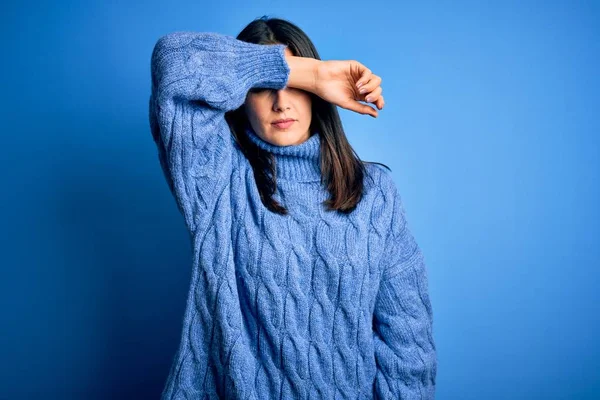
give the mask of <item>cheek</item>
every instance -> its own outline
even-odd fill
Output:
[[[310,116],[312,111],[312,105],[311,98],[307,96],[306,98],[300,99],[302,100],[298,103],[302,113],[306,116]]]
[[[297,99],[299,104],[302,104],[303,109],[310,109],[311,107],[312,99],[311,95],[307,92],[303,91],[300,91],[300,92]]]
[[[251,120],[255,120],[260,119],[260,108],[258,105],[256,100],[248,99],[247,99],[244,105],[247,117]]]
[[[271,108],[267,101],[259,99],[253,99],[251,100],[247,100],[246,104],[246,108],[248,116],[253,119],[262,121],[263,120],[267,120],[270,116]]]

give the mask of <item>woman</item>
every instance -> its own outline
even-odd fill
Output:
[[[192,238],[194,260],[180,343],[161,398],[235,399],[400,398],[433,399],[437,366],[426,268],[423,256],[408,228],[401,198],[389,172],[373,163],[361,162],[344,135],[336,106],[377,117],[378,111],[362,101],[384,108],[380,77],[357,61],[322,61],[306,33],[286,20],[262,18],[251,22],[236,38],[215,33],[173,32],[158,39],[152,54],[152,92],[150,100],[150,125],[159,153],[160,164]]]

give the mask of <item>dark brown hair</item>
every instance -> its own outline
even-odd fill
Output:
[[[312,102],[312,120],[310,128],[311,134],[316,131],[320,133],[320,150],[322,182],[330,194],[330,198],[324,202],[328,210],[335,210],[345,213],[351,213],[363,196],[363,180],[366,175],[365,163],[378,164],[390,170],[385,164],[361,160],[347,140],[336,106],[309,92]],[[255,145],[244,133],[245,128],[249,123],[243,106],[227,113],[225,117],[240,147],[253,169],[258,191],[265,207],[272,211],[283,215],[287,214],[287,209],[272,197],[276,190],[276,167],[273,155]],[[308,57],[321,60],[313,43],[299,27],[284,19],[262,17],[251,21],[237,36],[238,40],[258,44],[285,44],[295,56]]]

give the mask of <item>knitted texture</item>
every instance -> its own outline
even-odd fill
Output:
[[[434,399],[437,360],[432,330],[433,316],[424,257],[407,225],[403,202],[389,172],[373,164],[367,164],[364,194],[356,209],[348,215],[326,209],[322,203],[330,196],[320,181],[320,132],[299,145],[277,146],[261,139],[250,127],[244,132],[255,145],[275,155],[278,191],[274,195],[290,212],[284,216],[269,211],[261,202],[252,169],[232,135],[223,114],[243,105],[248,90],[255,87],[283,89],[291,73],[284,54],[285,45],[260,45],[240,41],[231,36],[208,32],[173,32],[158,39],[151,57],[152,91],[149,104],[150,127],[158,149],[158,158],[170,189],[183,216],[192,241],[193,264],[180,341],[162,395],[162,399]]]

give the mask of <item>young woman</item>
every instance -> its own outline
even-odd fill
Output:
[[[423,255],[408,227],[401,198],[389,172],[375,164],[361,161],[348,142],[335,106],[375,117],[384,106],[380,78],[358,61],[322,61],[307,34],[287,20],[262,18],[251,22],[236,38],[211,32],[173,32],[158,39],[151,57],[152,91],[150,102],[150,124],[164,174],[189,231],[193,247],[193,266],[180,343],[161,398],[166,399],[305,399],[332,398],[433,399],[437,366],[427,274]]]

